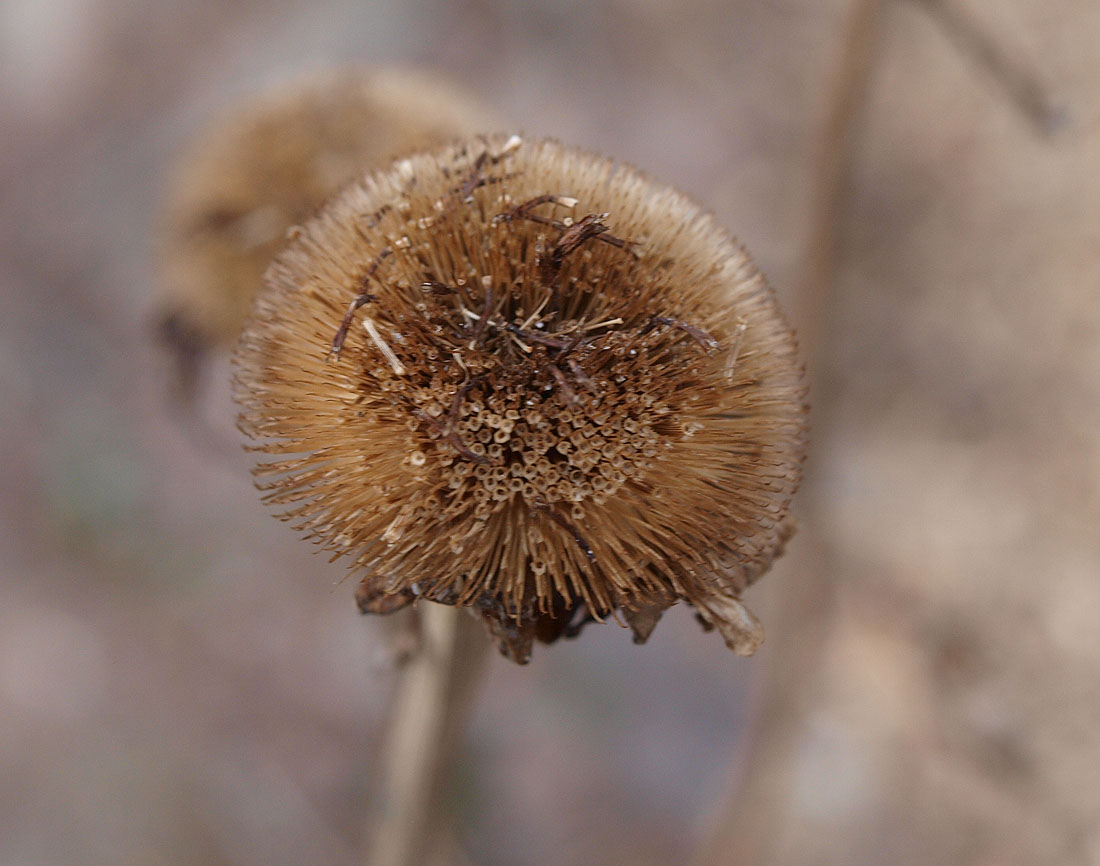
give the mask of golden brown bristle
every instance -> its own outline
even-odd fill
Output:
[[[788,505],[799,480],[806,433],[803,377],[792,336],[766,283],[742,249],[686,198],[629,167],[551,142],[492,137],[416,155],[347,186],[294,238],[269,270],[236,356],[240,425],[272,459],[256,469],[266,499],[326,548],[348,558],[376,610],[381,596],[430,599],[480,610],[506,654],[525,662],[533,637],[549,640],[617,610],[644,640],[664,607],[686,600],[739,652],[749,654],[760,641],[759,626],[739,601],[741,592],[769,566],[789,532]]]

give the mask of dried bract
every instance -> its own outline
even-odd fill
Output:
[[[168,197],[161,255],[160,335],[176,352],[182,378],[192,376],[203,351],[235,343],[267,264],[284,243],[288,229],[312,216],[326,198],[366,169],[384,166],[399,155],[466,136],[493,124],[485,109],[453,85],[429,75],[401,70],[351,70],[312,75],[279,87],[253,101],[230,111],[197,141],[175,171]]]
[[[483,615],[503,653],[526,662],[533,642],[574,634],[588,621],[616,615],[644,641],[667,606],[686,600],[738,653],[751,654],[762,639],[759,624],[740,601],[742,591],[768,568],[791,530],[787,508],[800,478],[806,431],[803,375],[792,336],[765,281],[739,246],[684,196],[629,167],[557,144],[496,136],[407,158],[342,190],[290,243],[269,270],[236,356],[240,426],[270,458],[255,470],[266,498],[325,548],[350,560],[363,609],[381,612],[419,598],[468,607]]]

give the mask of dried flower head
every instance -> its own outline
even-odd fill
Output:
[[[192,375],[196,359],[210,348],[234,345],[268,263],[285,241],[286,229],[310,217],[326,198],[365,169],[385,166],[399,155],[469,135],[493,123],[486,110],[452,84],[427,74],[397,70],[347,70],[318,74],[284,84],[253,101],[233,108],[195,143],[176,170],[168,195],[161,263],[162,298],[159,317],[161,333],[178,355],[182,376]]]
[[[762,638],[758,622],[740,602],[741,592],[767,569],[789,535],[788,505],[800,478],[806,431],[803,375],[793,338],[768,287],[743,250],[687,198],[631,168],[550,141],[530,142],[515,137],[482,139],[401,160],[348,186],[296,235],[269,270],[236,354],[240,425],[272,459],[256,469],[265,498],[327,549],[350,558],[363,610],[385,612],[420,597],[480,611],[505,655],[526,662],[534,638],[550,642],[589,620],[619,615],[643,642],[663,610],[681,599],[695,606],[704,624],[717,626],[733,650],[750,655]]]

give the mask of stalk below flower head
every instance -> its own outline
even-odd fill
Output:
[[[269,269],[236,353],[236,388],[241,428],[268,457],[254,470],[265,498],[307,535],[350,564],[363,610],[381,613],[420,599],[467,607],[481,615],[504,655],[527,662],[533,643],[575,634],[585,622],[616,616],[644,642],[665,608],[684,600],[740,654],[752,654],[763,632],[740,596],[770,565],[791,532],[789,504],[800,478],[806,438],[805,385],[794,339],[766,282],[742,248],[685,196],[632,168],[553,142],[494,135],[415,155],[348,185],[298,231]]]

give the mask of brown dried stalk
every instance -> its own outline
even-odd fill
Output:
[[[409,866],[426,863],[447,840],[450,826],[444,803],[450,769],[487,649],[482,629],[468,613],[457,608],[429,603],[418,605],[417,644],[402,668],[392,709],[392,719],[382,753],[386,759],[381,807],[370,836],[368,862],[373,866]]]
[[[817,528],[827,521],[811,520],[803,561],[814,565],[788,575],[786,591],[776,596],[776,617],[787,634],[770,655],[751,742],[730,796],[694,861],[699,866],[730,866],[768,863],[780,835],[800,729],[808,708],[831,616],[830,547]],[[825,347],[837,282],[837,249],[858,140],[862,131],[868,91],[878,53],[878,32],[888,4],[883,0],[853,0],[838,57],[838,65],[826,98],[826,113],[815,159],[808,220],[810,229],[802,257],[798,316],[803,346],[814,369],[825,368]],[[1061,114],[1030,71],[991,39],[954,0],[914,0],[934,17],[963,52],[989,71],[1012,105],[1043,134],[1056,130]]]

